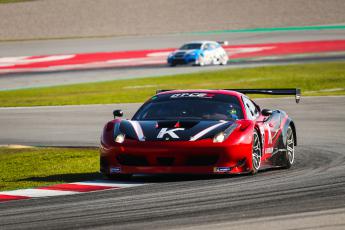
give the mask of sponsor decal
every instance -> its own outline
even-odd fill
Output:
[[[121,168],[119,167],[111,167],[110,169],[110,173],[120,173],[121,172]]]
[[[170,130],[167,128],[162,128],[159,133],[157,137],[158,139],[162,139],[165,135],[169,135],[172,138],[177,139],[180,137],[174,132],[179,131],[185,130],[184,128],[180,128],[170,129]]]
[[[215,94],[207,93],[177,93],[179,94],[174,94],[169,97],[172,98],[199,98],[212,98],[216,95]]]
[[[230,172],[231,170],[231,168],[229,167],[214,167],[214,172],[222,173],[223,172]]]
[[[266,148],[265,152],[268,153],[273,153],[273,147],[269,147],[271,148]]]

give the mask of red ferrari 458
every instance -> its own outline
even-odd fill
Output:
[[[228,90],[161,90],[142,105],[131,120],[118,118],[123,115],[122,110],[114,110],[114,120],[108,122],[105,126],[101,137],[100,158],[100,171],[106,176],[111,178],[126,177],[136,174],[233,174],[248,173],[255,174],[261,169],[269,167],[279,167],[290,168],[294,162],[295,147],[297,143],[296,128],[292,119],[283,110],[262,109],[245,94],[260,94],[287,95],[294,94],[298,103],[300,96],[300,89],[230,89]]]

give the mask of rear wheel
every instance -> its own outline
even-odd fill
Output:
[[[256,174],[258,171],[260,167],[261,161],[261,156],[262,154],[261,149],[261,145],[259,136],[257,131],[254,131],[253,138],[252,156],[252,169],[251,173],[254,174]]]
[[[226,59],[228,58],[223,57],[220,61],[220,65],[227,65],[228,60]]]
[[[289,126],[287,130],[286,151],[286,152],[284,155],[284,159],[283,159],[285,164],[285,168],[291,168],[292,164],[293,166],[295,155],[295,140],[292,128]]]

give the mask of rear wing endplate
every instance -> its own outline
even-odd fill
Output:
[[[223,46],[227,46],[229,44],[228,41],[218,41],[216,42]]]

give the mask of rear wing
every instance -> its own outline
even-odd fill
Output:
[[[217,43],[218,43],[223,46],[224,46],[228,45],[228,41],[217,41]]]
[[[295,95],[296,104],[297,103],[299,103],[301,96],[301,89],[297,88],[283,88],[281,89],[221,89],[223,90],[234,91],[239,92],[243,94],[258,94],[277,95]],[[170,91],[173,89],[158,89],[160,90],[156,90],[156,94],[163,92]]]
[[[286,88],[282,89],[225,89],[223,90],[236,91],[245,94],[259,94],[276,95],[295,95],[296,104],[297,103],[299,103],[301,96],[301,89],[297,88]]]

